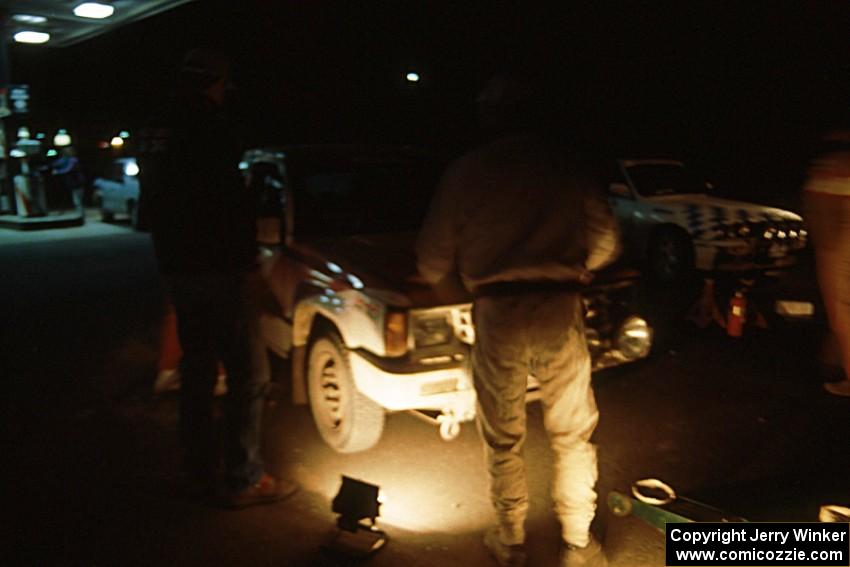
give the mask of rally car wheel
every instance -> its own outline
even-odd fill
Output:
[[[325,442],[338,452],[349,453],[366,450],[374,446],[381,437],[385,416],[383,408],[357,390],[351,372],[347,352],[340,338],[334,334],[327,334],[319,338],[312,344],[309,355],[307,372],[308,390],[311,409],[318,430]]]
[[[93,202],[94,206],[100,208],[100,216],[102,221],[107,222],[111,222],[114,218],[113,213],[105,209],[102,196],[100,191],[96,191],[93,196]]]
[[[655,234],[651,240],[648,253],[649,269],[651,275],[658,283],[669,284],[681,281],[692,273],[694,266],[694,255],[693,246],[688,235],[679,230],[673,229],[662,229]]]

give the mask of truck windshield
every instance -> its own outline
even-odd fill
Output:
[[[290,170],[294,179],[294,230],[297,236],[343,236],[391,232],[414,231],[418,229],[426,212],[442,168],[436,163],[426,161],[401,159],[352,159],[341,161],[304,164]]]
[[[639,194],[646,197],[670,195],[702,193],[706,193],[706,184],[695,176],[681,164],[655,163],[642,163],[628,166],[626,170],[628,175]]]

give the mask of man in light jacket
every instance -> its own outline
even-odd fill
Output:
[[[478,401],[478,425],[483,437],[491,481],[491,497],[499,523],[485,534],[485,544],[501,565],[524,565],[525,520],[528,508],[528,492],[522,450],[526,435],[525,398],[528,374],[534,374],[541,384],[544,421],[556,459],[552,494],[563,535],[562,565],[606,565],[604,554],[589,529],[595,514],[597,467],[595,447],[589,441],[599,418],[590,381],[591,364],[585,341],[580,287],[592,279],[592,272],[615,260],[619,250],[617,225],[606,200],[602,178],[588,160],[522,128],[520,109],[529,101],[525,87],[509,78],[499,77],[491,81],[479,98],[483,121],[503,126],[507,134],[457,160],[445,173],[417,243],[418,267],[423,277],[437,287],[458,280],[473,296],[476,339],[471,358]]]

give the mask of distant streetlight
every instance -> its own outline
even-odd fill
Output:
[[[27,30],[14,33],[14,40],[19,43],[40,44],[47,43],[50,39],[50,35],[49,33]]]
[[[115,136],[111,139],[110,144],[111,146],[116,149],[122,148],[124,145],[124,139],[119,136]]]
[[[98,19],[103,19],[112,16],[114,12],[114,7],[110,5],[93,2],[86,2],[75,7],[73,11],[76,16],[85,18]]]
[[[119,133],[119,137],[123,139],[126,139],[130,137],[129,131],[123,130],[120,132]]]
[[[406,77],[407,81],[413,83],[419,82],[420,78],[420,75],[416,72],[407,72]]]

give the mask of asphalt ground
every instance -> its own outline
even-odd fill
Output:
[[[321,443],[308,410],[288,403],[285,366],[276,365],[277,384],[267,404],[265,455],[271,472],[298,481],[301,491],[283,503],[235,512],[184,497],[175,488],[181,458],[176,436],[177,396],[152,394],[163,300],[148,237],[120,224],[105,225],[91,218],[86,226],[40,234],[0,230],[0,306],[3,312],[0,357],[5,395],[1,398],[7,479],[0,555],[9,565],[345,565],[353,563],[323,551],[335,524],[329,505],[344,474],[380,485],[387,498],[380,521],[391,541],[367,563],[378,566],[493,565],[481,543],[481,531],[492,521],[481,442],[469,423],[455,442],[442,442],[433,427],[407,414],[389,415],[384,438],[372,451],[339,456]],[[611,489],[625,490],[636,478],[660,477],[681,493],[751,520],[814,521],[821,503],[850,504],[849,400],[824,394],[816,362],[823,321],[748,330],[742,339],[731,339],[718,327],[697,328],[681,317],[695,290],[671,293],[644,290],[643,307],[658,327],[658,342],[649,360],[595,376],[601,420],[594,439],[599,445],[601,503],[595,530],[603,539],[613,566],[664,565],[662,535],[635,518],[615,518],[605,510],[604,497]],[[529,405],[529,436],[526,448],[531,499],[529,565],[554,565],[558,544],[558,526],[551,511],[549,453],[538,403]],[[810,266],[806,265],[789,280],[794,288],[812,286]]]

